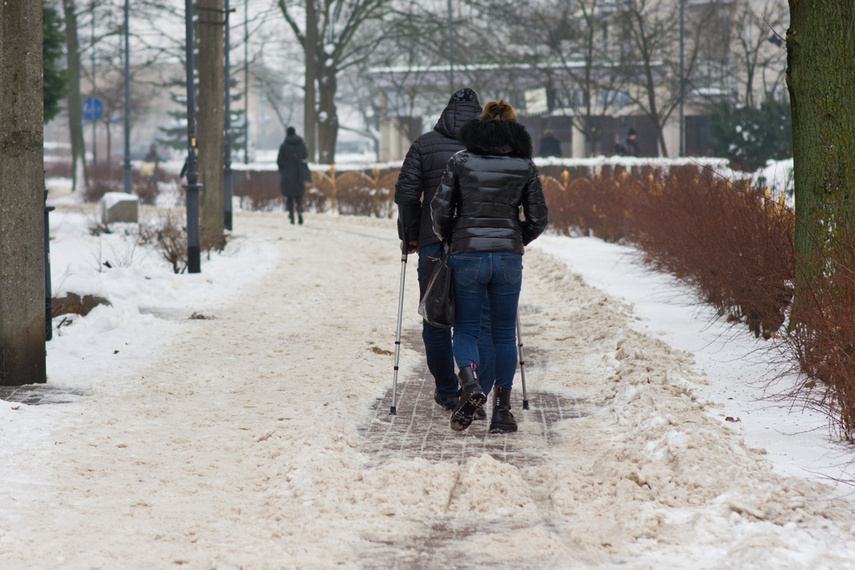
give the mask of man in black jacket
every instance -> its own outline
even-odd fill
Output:
[[[552,130],[545,130],[544,135],[541,140],[538,156],[545,157],[562,157],[562,150],[560,142]]]
[[[429,206],[444,173],[450,157],[466,147],[457,140],[457,131],[468,120],[479,115],[482,110],[477,95],[472,89],[464,88],[454,93],[432,131],[421,135],[413,143],[406,156],[396,185],[395,200],[399,207],[398,229],[403,248],[409,253],[419,252],[418,272],[421,297],[430,277],[426,269],[427,257],[439,257],[440,241],[433,231]],[[434,400],[446,409],[453,410],[457,403],[458,382],[453,359],[450,329],[437,328],[423,321],[423,337],[428,367],[435,380],[436,388]],[[489,317],[483,328],[479,348],[486,357],[480,371],[482,380],[492,382],[492,339],[489,333]],[[484,418],[483,409],[477,416]]]

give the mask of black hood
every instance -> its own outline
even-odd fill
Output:
[[[298,135],[294,134],[292,135],[287,135],[284,141],[284,144],[291,145],[299,145],[303,143],[303,138]]]
[[[469,150],[478,154],[501,155],[507,155],[530,159],[533,155],[533,149],[530,135],[522,125],[517,122],[491,119],[482,121],[476,118],[465,123],[460,130],[459,139]]]
[[[455,100],[453,96],[452,99],[441,114],[439,119],[433,129],[450,138],[457,138],[459,130],[464,123],[469,120],[480,115],[482,108],[476,95],[471,91],[472,100]]]

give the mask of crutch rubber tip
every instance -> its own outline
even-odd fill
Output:
[[[390,415],[397,415],[397,411],[396,406],[392,406],[390,409]]]
[[[523,409],[526,410],[530,409],[528,400],[524,400],[523,403]]]

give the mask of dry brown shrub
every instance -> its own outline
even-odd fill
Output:
[[[308,199],[313,208],[318,212],[326,211],[328,209],[336,207],[336,189],[331,177],[324,173],[313,170],[312,175],[313,182],[307,191],[305,200]]]
[[[544,196],[549,212],[550,226],[565,235],[569,235],[572,228],[576,226],[570,216],[571,206],[569,198],[569,194],[558,180],[550,176],[543,176],[541,180]]]
[[[585,178],[577,178],[572,180],[567,188],[568,195],[571,212],[571,223],[579,228],[579,230],[585,233],[596,235],[600,225],[596,202],[597,202],[594,184],[591,179]]]
[[[823,236],[820,251],[827,252],[823,264],[807,263],[810,267],[823,266],[822,274],[806,281],[800,289],[795,321],[788,329],[784,339],[788,351],[806,378],[793,395],[808,406],[819,410],[828,415],[832,429],[841,437],[851,442],[855,439],[855,229],[840,228],[830,237],[824,229],[811,232],[816,236]]]
[[[123,191],[123,180],[117,179],[109,165],[102,163],[88,168],[89,186],[84,189],[83,194],[84,201],[92,203],[97,202],[108,192],[119,192]]]
[[[240,197],[241,208],[264,211],[272,211],[281,205],[279,181],[279,173],[275,171],[246,171],[242,177],[236,177],[233,191],[234,195]]]
[[[794,271],[793,218],[791,210],[779,208],[759,191],[743,183],[735,185],[726,180],[699,176],[687,170],[670,173],[661,184],[653,177],[648,177],[646,196],[636,200],[637,230],[635,240],[659,268],[669,271],[692,285],[702,299],[717,307],[721,314],[729,313],[734,320],[745,320],[754,333],[768,338],[783,325],[792,293],[790,283]]]
[[[375,216],[386,218],[391,218],[397,215],[397,207],[394,201],[394,193],[399,175],[399,171],[395,170],[384,175],[379,178],[378,186],[379,190],[376,196],[376,207]]]
[[[619,168],[607,169],[591,178],[577,177],[564,186],[554,177],[543,177],[544,192],[550,211],[550,226],[566,234],[573,228],[610,240],[629,239],[647,254],[645,260],[691,284],[700,298],[716,307],[731,322],[743,322],[757,335],[767,339],[780,334],[789,353],[807,379],[792,396],[828,414],[833,427],[847,440],[855,440],[855,230],[836,228],[834,235],[827,235],[829,227],[814,230],[824,259],[805,265],[824,268],[823,274],[806,285],[806,290],[799,300],[797,320],[782,331],[790,310],[795,272],[794,236],[795,218],[793,210],[769,198],[764,189],[750,186],[747,182],[731,182],[706,171],[688,167],[666,171],[644,168],[628,173]]]
[[[340,214],[370,216],[375,211],[375,196],[376,192],[375,181],[364,173],[356,171],[344,172],[335,180],[337,209]]]
[[[744,320],[755,334],[768,338],[782,326],[792,294],[791,281],[793,273],[793,212],[767,199],[761,190],[748,187],[746,183],[734,184],[692,167],[664,171],[646,167],[627,172],[621,167],[614,167],[588,178],[574,177],[562,192],[554,178],[545,184],[544,190],[550,210],[550,225],[558,231],[569,234],[570,228],[610,241],[633,241],[655,266],[689,282],[703,300],[716,306],[721,314],[728,314],[734,320]]]
[[[390,169],[385,171],[375,170],[370,173],[357,171],[331,172],[312,171],[312,183],[307,186],[304,198],[304,208],[321,213],[332,208],[343,215],[371,215],[381,217],[392,217],[397,210],[394,203],[394,188],[398,175],[398,169]],[[270,171],[253,171],[244,173],[240,178],[235,178],[235,195],[241,198],[242,207],[255,210],[272,210],[280,208],[279,173]]]
[[[83,199],[87,202],[98,202],[106,192],[124,192],[124,170],[122,164],[112,163],[101,163],[88,167],[89,187],[84,190]],[[132,190],[139,198],[141,204],[154,204],[159,193],[158,184],[153,180],[142,177],[138,170],[132,170]]]
[[[155,232],[157,244],[157,250],[164,259],[172,265],[172,269],[175,274],[184,273],[187,267],[187,245],[186,232],[174,216],[170,214],[163,220]]]

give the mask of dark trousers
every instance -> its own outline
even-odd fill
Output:
[[[424,343],[428,368],[435,381],[437,392],[444,397],[452,397],[457,394],[458,384],[454,363],[451,329],[432,326],[423,320],[422,336]],[[478,370],[479,381],[485,394],[489,393],[495,381],[494,354],[489,308],[489,304],[485,302],[482,306],[481,325],[477,343],[481,361]],[[430,244],[419,249],[418,273],[421,297],[430,277],[425,268],[428,257],[440,257],[440,244]]]
[[[296,211],[301,214],[303,211],[303,196],[299,196],[295,197],[288,196],[286,199],[286,208],[289,214],[289,217],[293,219],[294,215],[295,203],[296,205]]]

